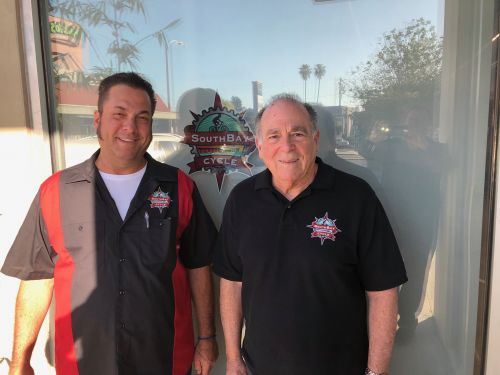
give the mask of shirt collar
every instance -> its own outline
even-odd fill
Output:
[[[99,154],[99,150],[97,150],[90,158],[83,162],[73,167],[71,167],[65,170],[65,183],[72,183],[85,181],[90,182],[94,182],[95,178],[96,172],[95,162]]]
[[[318,169],[315,177],[311,185],[310,185],[312,189],[321,190],[330,189],[334,187],[335,177],[335,169],[330,166],[326,164],[318,157],[316,157],[316,162],[318,165]]]
[[[66,172],[65,183],[72,183],[85,181],[90,182],[94,182],[97,170],[95,163],[100,151],[98,149],[91,157],[82,163],[67,169]],[[175,181],[176,175],[167,173],[165,171],[162,167],[163,164],[154,159],[146,152],[145,157],[147,161],[147,166],[145,174],[148,178],[151,178],[160,182],[163,181]]]
[[[175,182],[177,178],[177,173],[166,173],[165,168],[165,164],[158,161],[153,158],[149,153],[145,153],[145,157],[147,161],[147,166],[146,171],[144,175],[159,182],[167,181],[165,182]]]

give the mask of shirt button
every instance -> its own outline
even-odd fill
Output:
[[[120,292],[119,290],[119,295],[123,296],[124,294],[125,296],[125,293],[122,289]]]
[[[125,262],[127,260],[124,258],[122,258],[118,261],[121,263]]]
[[[293,206],[290,204],[286,207],[289,209]]]

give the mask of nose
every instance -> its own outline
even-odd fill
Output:
[[[129,132],[135,132],[137,129],[137,124],[134,117],[132,116],[128,116],[123,120],[122,125],[122,129]]]
[[[284,137],[282,137],[282,148],[287,151],[291,151],[294,150],[295,146],[295,143],[293,142],[292,135],[288,135]]]

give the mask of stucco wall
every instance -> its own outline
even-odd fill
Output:
[[[22,71],[20,43],[21,36],[17,22],[18,18],[16,0],[4,0],[0,2],[0,28],[2,56],[0,60],[0,128],[20,128],[22,129],[26,127],[26,109],[23,91],[23,75]]]

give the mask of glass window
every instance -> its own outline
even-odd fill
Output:
[[[148,151],[157,159],[184,169],[197,183],[209,210],[218,225],[227,195],[238,182],[264,169],[253,140],[255,115],[274,94],[294,93],[317,109],[321,134],[319,156],[327,163],[369,181],[384,204],[405,260],[410,280],[400,291],[400,317],[391,374],[425,373],[432,374],[471,374],[473,363],[485,160],[493,0],[478,5],[468,1],[446,2],[442,0],[368,0],[348,1],[292,0],[237,2],[220,0],[210,1],[90,0],[74,1],[50,0],[48,19],[59,124],[63,131],[66,166],[85,160],[99,147],[91,119],[97,103],[97,85],[102,78],[115,71],[138,71],[151,81],[159,98],[153,126],[154,139]]]

